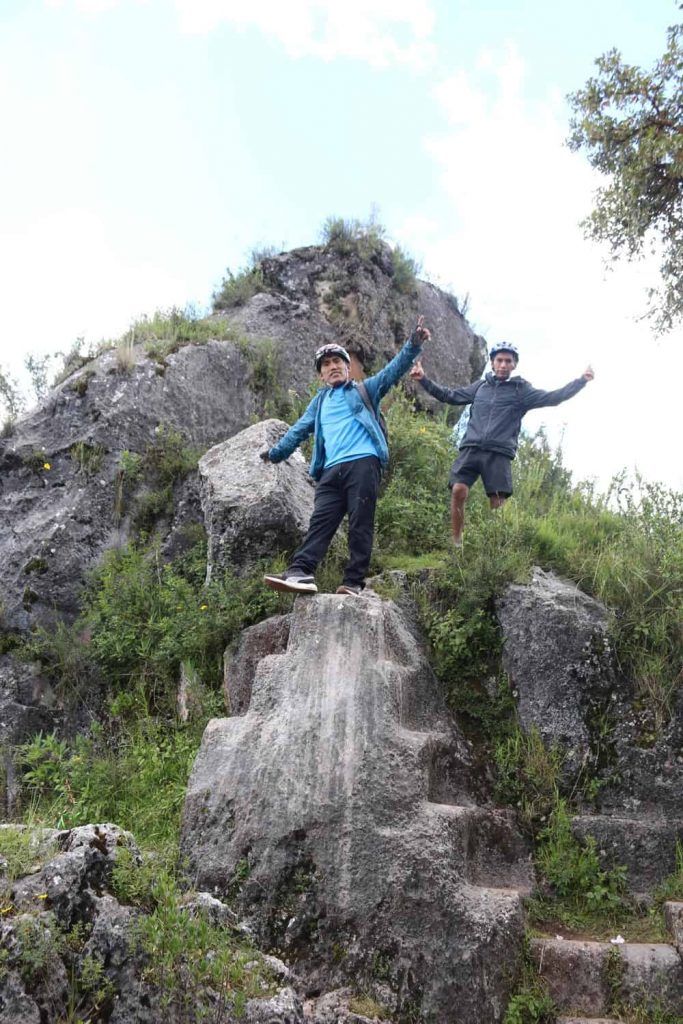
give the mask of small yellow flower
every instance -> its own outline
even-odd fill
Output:
[[[208,605],[204,604],[203,603],[200,607],[200,610],[204,611],[208,609]]]
[[[46,470],[46,471],[51,469],[51,465],[49,462],[45,462],[43,465],[43,469]]]
[[[45,900],[49,897],[47,893],[41,893],[43,894],[38,894],[37,893],[36,898],[40,900]]]

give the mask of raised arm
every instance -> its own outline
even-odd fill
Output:
[[[415,359],[419,356],[424,343],[430,340],[430,330],[424,326],[424,317],[420,316],[413,332],[400,351],[381,371],[365,380],[366,388],[375,404],[401,379],[410,368]]]
[[[555,406],[573,397],[590,381],[594,379],[594,372],[589,365],[582,376],[570,382],[563,387],[552,391],[546,391],[529,386],[523,397],[523,402],[525,411],[537,408]]]

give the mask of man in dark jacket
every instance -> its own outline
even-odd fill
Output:
[[[556,406],[577,394],[594,376],[592,368],[588,367],[581,377],[554,391],[544,391],[536,388],[520,377],[511,377],[519,358],[517,347],[510,344],[497,344],[490,349],[491,371],[484,379],[463,387],[452,389],[442,387],[427,378],[418,360],[409,373],[429,394],[443,402],[455,405],[471,404],[470,419],[449,479],[451,491],[451,522],[454,546],[461,547],[464,522],[464,508],[472,485],[480,475],[492,509],[500,508],[513,491],[511,465],[516,453],[522,418],[529,410],[549,406]]]
[[[324,345],[316,352],[315,365],[323,385],[300,418],[276,445],[261,454],[262,460],[277,463],[287,458],[310,434],[314,433],[314,448],[309,473],[317,482],[313,511],[307,535],[284,574],[267,574],[263,580],[273,589],[300,592],[317,592],[314,574],[344,516],[348,513],[349,558],[338,594],[358,595],[362,590],[372,551],[375,509],[381,473],[388,463],[388,446],[378,418],[379,401],[409,369],[431,334],[420,316],[415,330],[401,350],[380,372],[364,381],[365,393],[371,408],[367,406],[359,388],[349,377],[350,357],[344,348],[336,344]]]

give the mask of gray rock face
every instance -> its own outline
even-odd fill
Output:
[[[271,556],[281,550],[297,546],[307,531],[313,504],[314,491],[302,454],[297,451],[285,462],[275,464],[262,462],[259,457],[260,452],[273,446],[286,430],[288,425],[279,420],[266,420],[249,427],[230,439],[210,449],[200,460],[201,497],[208,537],[208,580],[215,568],[230,568],[237,572],[243,572],[259,559]]]
[[[250,991],[261,986],[272,994],[248,1000],[244,1016],[226,995],[192,975],[192,968],[178,957],[178,971],[183,974],[171,999],[162,972],[140,938],[146,910],[120,904],[112,891],[112,869],[122,846],[132,855],[132,870],[143,862],[131,835],[111,824],[85,826],[70,830],[18,828],[30,841],[29,873],[12,881],[2,877],[7,865],[0,864],[0,883],[3,893],[4,913],[0,922],[0,947],[3,952],[3,969],[0,973],[0,1024],[58,1024],[72,1017],[76,1006],[81,1019],[105,1019],[112,1024],[197,1024],[210,1018],[229,1024],[245,1019],[256,1024],[301,1024],[302,1007],[291,987],[293,977],[286,965],[275,957],[258,957],[244,964],[244,972],[256,971]],[[231,910],[209,893],[188,893],[180,911],[224,929],[242,951],[250,936]],[[273,985],[264,980],[269,976],[278,981]],[[162,928],[157,922],[155,937]]]
[[[209,722],[188,786],[180,846],[196,883],[203,889],[236,894],[242,912],[262,943],[285,949],[312,988],[330,989],[350,978],[374,991],[378,985],[391,992],[396,1020],[487,1023],[501,1020],[522,934],[521,907],[517,888],[528,888],[533,877],[527,849],[506,815],[475,807],[469,784],[469,749],[448,718],[434,676],[396,606],[367,591],[361,599],[327,595],[296,599],[285,653],[265,656],[257,667],[247,714]]]
[[[574,585],[536,567],[529,585],[510,585],[495,605],[504,638],[503,664],[518,695],[519,719],[526,732],[536,726],[546,745],[559,744],[566,753],[566,765],[571,773],[578,769],[589,752],[590,738],[586,720],[590,702],[608,697],[613,684],[613,677],[605,660],[609,614],[605,607],[582,592]]]
[[[285,652],[289,635],[290,616],[286,615],[272,617],[243,630],[235,651],[226,650],[224,657],[224,690],[226,707],[231,715],[240,715],[246,713],[250,702],[254,676],[259,663],[267,655]]]
[[[5,601],[3,626],[25,630],[35,621],[51,621],[57,615],[75,616],[84,573],[104,549],[127,539],[115,511],[115,479],[121,451],[143,452],[154,439],[156,426],[163,424],[181,433],[188,446],[203,449],[244,427],[256,412],[256,400],[248,386],[251,370],[247,359],[235,343],[215,341],[202,346],[187,346],[167,358],[164,367],[138,353],[139,360],[127,373],[119,368],[115,352],[108,352],[72,375],[49,395],[31,414],[17,423],[13,436],[0,440],[0,589]],[[98,452],[96,471],[85,471],[73,452],[78,443]]]
[[[433,285],[418,281],[415,293],[403,294],[394,285],[394,270],[390,252],[387,248],[367,262],[355,255],[341,256],[330,249],[313,246],[295,250],[261,261],[265,289],[242,306],[219,315],[227,318],[249,337],[273,339],[281,356],[280,363],[284,387],[303,393],[311,379],[311,369],[316,348],[328,342],[343,343],[365,368],[378,368],[395,354],[414,328],[418,314],[423,314],[434,336],[425,352],[425,367],[450,386],[465,383],[479,376],[485,360],[485,343],[471,329],[457,308],[454,298]]]
[[[628,888],[638,897],[645,898],[676,869],[676,845],[683,842],[683,819],[666,817],[656,818],[626,818],[614,815],[577,815],[572,822],[572,831],[578,838],[585,839],[588,835],[595,840],[597,853],[604,867],[609,868],[620,865],[627,869]]]
[[[677,952],[672,946],[662,943],[627,943],[617,946],[607,943],[572,940],[532,939],[531,953],[554,1001],[560,1010],[578,1012],[594,1018],[610,1012],[612,1001],[619,1001],[642,1008],[657,1005],[666,1013],[678,1016],[683,1012],[683,965]]]

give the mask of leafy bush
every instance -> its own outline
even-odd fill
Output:
[[[416,292],[417,284],[417,275],[419,272],[419,265],[415,259],[402,250],[400,246],[396,246],[392,251],[393,275],[393,284],[398,291],[405,294],[412,294]]]

